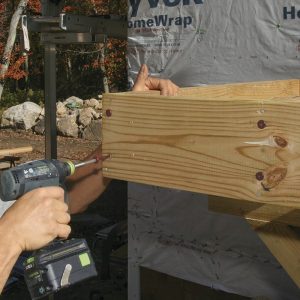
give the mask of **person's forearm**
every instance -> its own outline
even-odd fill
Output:
[[[102,160],[100,159],[97,163],[85,166],[76,170],[75,174],[68,179],[66,183],[68,191],[69,201],[69,205],[70,213],[78,213],[83,211],[87,208],[89,204],[96,200],[104,191],[111,180],[103,177],[102,170]],[[102,158],[101,145],[86,159],[90,159],[95,157]]]
[[[9,232],[10,229],[0,220],[0,293],[2,293],[3,288],[10,274],[12,269],[21,253],[21,249],[15,240],[14,241],[13,233]]]

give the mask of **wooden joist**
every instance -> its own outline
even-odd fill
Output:
[[[290,276],[295,283],[300,287],[300,262],[299,258],[300,248],[300,242],[299,229],[295,233],[295,227],[290,227],[289,224],[300,228],[300,210],[296,210],[292,208],[251,202],[225,198],[221,197],[209,196],[208,201],[209,209],[214,212],[235,215],[244,217],[250,225],[269,249],[270,251]]]
[[[289,207],[253,202],[214,196],[208,196],[208,206],[210,210],[214,212],[233,215],[240,216],[244,218],[251,223],[256,221],[264,225],[271,223],[277,223],[296,226],[296,227],[300,227],[300,210]]]
[[[300,90],[299,80],[279,81],[224,85],[181,89],[178,97],[163,97],[154,93],[141,94],[137,93],[106,94],[103,99],[104,118],[103,123],[103,153],[111,156],[104,163],[104,176],[119,179],[208,194],[296,208],[300,208]]]
[[[271,223],[263,226],[254,221],[248,221],[250,225],[254,228],[258,235],[261,239],[266,245],[274,256],[286,271],[300,289],[300,259],[299,261],[300,242],[299,235],[286,225],[283,224]]]

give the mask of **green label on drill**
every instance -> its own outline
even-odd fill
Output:
[[[26,262],[28,264],[30,264],[34,262],[34,257],[31,257],[27,259]]]
[[[33,278],[40,277],[40,273],[37,271],[28,275],[30,276],[28,277]]]
[[[82,253],[84,254],[80,254],[79,257],[82,268],[83,267],[87,266],[91,264],[90,259],[88,253]]]

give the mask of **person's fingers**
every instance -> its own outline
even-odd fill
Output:
[[[53,198],[59,200],[59,201],[63,201],[64,199],[64,190],[60,187],[45,187],[41,188],[35,189],[29,192],[28,195],[33,194],[31,195],[36,194],[41,198],[45,198],[45,197],[49,198]]]
[[[144,91],[145,86],[145,82],[147,79],[149,75],[149,73],[147,65],[143,64],[140,69],[134,85],[133,87],[133,91]]]
[[[70,214],[69,214],[65,212],[58,211],[57,213],[56,211],[55,217],[56,221],[61,224],[67,224],[69,223],[71,219]]]
[[[56,211],[67,212],[69,208],[67,204],[64,202],[55,200],[54,203],[54,208]]]
[[[162,83],[162,80],[158,78],[154,77],[147,77],[147,78],[144,83],[147,88],[147,89],[152,90],[161,90],[165,88],[161,83]]]
[[[162,79],[154,77],[149,76],[149,73],[147,65],[143,64],[141,67],[136,80],[134,86],[132,90],[136,91],[159,90],[161,95],[166,96],[172,96],[177,95],[179,88],[178,86],[177,86],[171,81],[167,79]]]
[[[71,232],[71,227],[69,225],[59,224],[58,223],[57,232],[57,237],[65,239],[67,239]]]
[[[179,87],[169,80],[168,81],[168,92],[170,96],[176,96],[178,94],[179,88]]]
[[[161,95],[174,96],[176,96],[178,94],[179,88],[175,85],[171,85],[166,88],[163,88],[161,91]]]
[[[148,77],[147,81],[146,82],[147,86],[150,90],[153,89],[159,89],[162,96],[176,96],[180,88],[171,81],[166,79],[161,79],[152,77]]]

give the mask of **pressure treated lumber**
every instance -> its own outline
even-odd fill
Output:
[[[244,218],[249,222],[253,221],[257,221],[264,225],[272,222],[295,226],[300,228],[300,210],[289,207],[260,203],[253,202],[214,196],[209,195],[208,200],[208,204],[209,210],[219,213],[240,216]]]
[[[274,223],[270,223],[264,226],[254,221],[248,221],[261,239],[266,245],[274,256],[279,262],[300,289],[300,262],[299,258],[300,248],[300,241],[299,234],[292,229],[287,226],[288,225]]]
[[[243,83],[220,85],[211,85],[196,87],[180,88],[178,95],[181,96],[185,96],[196,97],[199,99],[224,99],[222,100],[231,99],[243,99],[250,100],[269,99],[283,97],[295,97],[299,96],[300,86],[300,81],[297,79],[293,80],[289,80],[267,81],[248,83]],[[131,95],[159,95],[159,91],[148,91],[146,92],[130,92]],[[119,93],[125,95],[129,93]]]
[[[145,94],[135,93],[105,94],[103,101],[104,116],[103,121],[103,153],[111,158],[104,161],[103,168],[104,176],[119,179],[238,199],[300,208],[300,90],[299,80],[202,87],[181,90],[178,97],[164,97],[149,93]]]
[[[21,147],[6,149],[0,149],[0,156],[12,156],[18,154],[29,152],[31,152],[33,151],[33,147],[31,146],[24,146],[26,147]]]
[[[208,199],[209,208],[211,211],[220,213],[240,216],[244,217],[286,271],[297,285],[300,288],[300,263],[299,259],[300,247],[300,235],[287,225],[287,224],[299,227],[300,219],[300,211],[292,208],[252,202],[213,196],[209,196]]]

